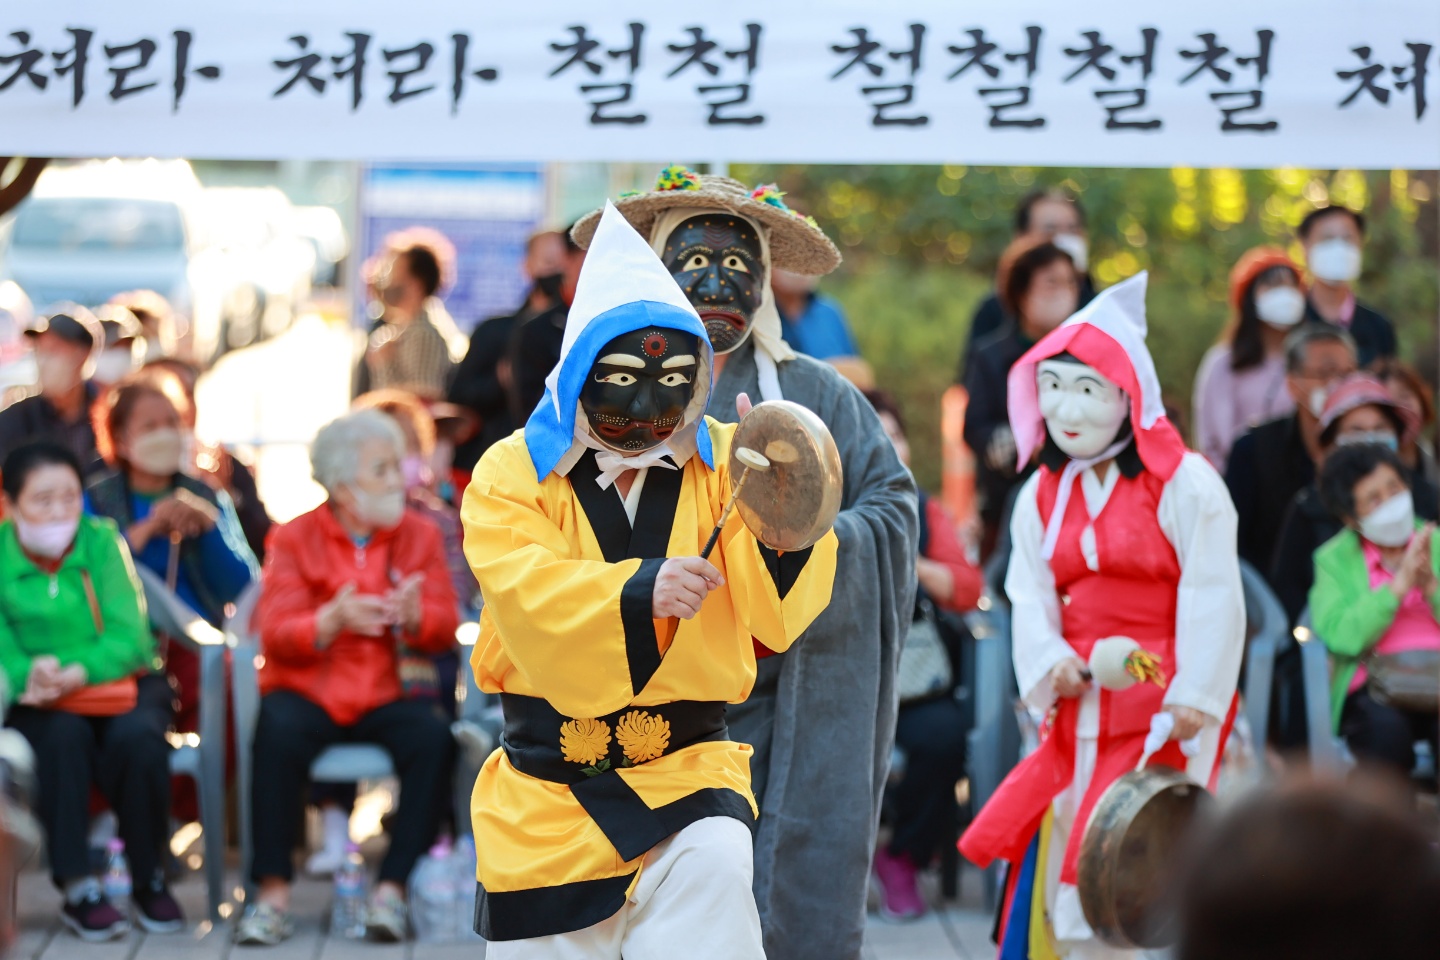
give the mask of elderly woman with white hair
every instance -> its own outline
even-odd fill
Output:
[[[453,645],[458,616],[440,533],[431,520],[405,508],[404,438],[394,420],[374,410],[351,413],[321,428],[311,448],[313,476],[327,490],[327,502],[272,532],[262,579],[263,594],[255,616],[265,659],[260,674],[262,704],[255,733],[252,805],[254,848],[251,876],[258,893],[235,930],[238,944],[278,945],[293,929],[288,915],[293,868],[291,860],[309,766],[323,749],[341,742],[379,743],[390,754],[400,782],[400,800],[389,847],[366,911],[366,932],[373,940],[396,941],[406,936],[405,885],[412,868],[434,838],[448,793],[453,748],[447,722],[430,700],[409,696],[408,665]]]

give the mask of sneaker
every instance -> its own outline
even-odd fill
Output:
[[[881,914],[887,919],[894,921],[906,921],[918,919],[926,913],[926,905],[918,890],[917,881],[918,871],[906,854],[893,855],[883,847],[876,851],[874,859],[874,873],[881,887]]]
[[[276,946],[293,934],[293,925],[289,917],[274,907],[263,902],[247,907],[237,924],[234,933],[234,941],[237,945],[260,946]]]
[[[136,909],[136,917],[143,928],[152,933],[169,933],[184,930],[186,925],[181,908],[170,892],[162,879],[157,877],[148,887],[138,888],[132,893],[132,899]]]
[[[397,896],[386,895],[373,898],[365,909],[365,926],[367,939],[383,943],[399,943],[406,939],[408,931],[408,910],[405,902]]]
[[[97,883],[76,902],[66,902],[62,908],[61,919],[80,939],[90,942],[104,942],[127,935],[131,929],[130,922],[107,898]]]

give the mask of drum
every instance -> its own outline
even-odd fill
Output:
[[[831,529],[839,510],[844,486],[839,454],[829,430],[815,413],[796,403],[780,400],[757,403],[739,424],[732,440],[729,471],[733,491],[738,486],[747,466],[736,455],[744,447],[760,453],[769,463],[767,470],[751,469],[737,498],[737,508],[744,523],[761,543],[779,552],[799,551],[813,545]]]
[[[1121,776],[1099,797],[1087,825],[1080,845],[1077,885],[1085,918],[1100,939],[1111,946],[1127,949],[1153,949],[1172,945],[1178,934],[1174,907],[1175,883],[1182,847],[1190,829],[1211,802],[1210,794],[1180,771],[1156,765]]]

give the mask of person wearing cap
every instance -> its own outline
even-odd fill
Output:
[[[1196,447],[1222,474],[1234,440],[1253,426],[1293,413],[1296,404],[1286,386],[1284,339],[1304,315],[1305,303],[1300,270],[1282,249],[1263,245],[1245,252],[1232,270],[1230,278],[1231,317],[1217,343],[1205,353],[1195,378],[1192,420]]]
[[[1105,291],[1024,355],[1010,372],[1010,415],[1020,464],[1038,453],[1040,468],[1018,493],[1012,517],[1012,553],[1005,586],[1013,608],[1014,665],[1020,694],[1043,730],[1040,745],[1015,768],[985,804],[960,840],[962,853],[983,868],[999,858],[1010,863],[1001,919],[1001,956],[1115,957],[1140,956],[1099,943],[1080,906],[1077,863],[1083,829],[1101,794],[1119,777],[1149,763],[1178,769],[1212,788],[1236,706],[1235,690],[1245,642],[1245,613],[1236,549],[1236,513],[1217,474],[1201,455],[1189,452],[1164,413],[1158,378],[1145,342],[1144,272]],[[1139,669],[1101,687],[1091,676],[1105,676],[1094,658],[1103,643],[1127,643]]]
[[[1354,342],[1346,332],[1330,326],[1311,323],[1298,326],[1285,340],[1286,390],[1296,405],[1293,413],[1254,426],[1235,441],[1226,463],[1224,479],[1239,515],[1239,556],[1261,572],[1268,570],[1285,511],[1295,494],[1313,480],[1321,453],[1319,419],[1330,391],[1357,369]]]
[[[1341,205],[1326,205],[1313,210],[1303,218],[1296,231],[1296,236],[1304,250],[1307,269],[1313,280],[1306,299],[1305,322],[1328,324],[1348,332],[1355,341],[1360,365],[1367,367],[1377,360],[1394,356],[1397,351],[1396,335],[1392,323],[1377,311],[1357,301],[1353,284],[1361,275],[1365,220],[1360,212]]]
[[[662,171],[654,190],[622,197],[614,203],[658,255],[703,321],[718,370],[709,414],[721,422],[739,419],[739,396],[791,400],[817,413],[835,438],[844,472],[844,494],[835,529],[841,545],[833,600],[796,647],[782,654],[759,639],[762,658],[754,690],[745,702],[729,709],[728,720],[736,738],[753,746],[752,776],[762,812],[755,847],[755,888],[768,955],[793,960],[842,960],[860,956],[868,875],[863,868],[874,848],[881,800],[887,779],[897,711],[895,679],[900,646],[913,618],[919,527],[915,482],[896,454],[868,400],[830,365],[795,352],[785,341],[770,279],[775,268],[814,277],[837,268],[841,254],[813,220],[792,209],[774,184],[751,189],[734,180],[671,166]],[[574,233],[581,246],[588,243],[599,217],[594,212],[577,222]]]
[[[74,452],[87,478],[103,468],[90,418],[90,409],[99,392],[88,379],[103,340],[100,324],[89,310],[76,304],[61,304],[36,320],[25,332],[33,350],[38,374],[35,393],[0,411],[0,459],[27,441],[44,440],[57,443]]]
[[[1330,393],[1320,419],[1320,441],[1326,458],[1339,447],[1375,442],[1395,451],[1419,430],[1419,423],[1412,411],[1398,403],[1390,389],[1369,374],[1353,374]],[[1293,623],[1299,619],[1308,597],[1314,574],[1313,552],[1343,529],[1343,520],[1331,513],[1323,501],[1317,479],[1298,492],[1287,509],[1269,572],[1269,581]],[[1437,489],[1420,470],[1406,467],[1405,478],[1413,492],[1416,516],[1430,520],[1437,519]]]
[[[164,356],[174,355],[179,341],[186,330],[177,328],[178,321],[168,301],[155,291],[142,289],[123,292],[112,297],[108,303],[129,310],[140,326],[144,339],[145,352],[140,361],[149,362]]]
[[[96,384],[107,387],[120,381],[137,369],[138,364],[147,352],[145,335],[136,316],[127,308],[113,303],[109,303],[96,308],[95,313],[103,332],[103,345],[96,359],[92,379]]]
[[[766,957],[752,884],[752,835],[759,812],[750,788],[750,747],[728,736],[726,710],[749,696],[756,677],[756,640],[774,651],[789,648],[830,601],[838,544],[833,530],[807,549],[777,555],[734,518],[724,526],[709,560],[699,557],[732,490],[730,447],[736,428],[705,416],[715,358],[700,317],[643,238],[607,204],[569,310],[561,358],[524,429],[489,448],[462,499],[465,550],[486,599],[471,660],[480,690],[501,695],[506,732],[477,777],[471,807],[478,858],[476,930],[488,940],[488,960],[647,957],[760,960]]]

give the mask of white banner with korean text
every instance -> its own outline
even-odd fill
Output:
[[[1433,0],[1212,0],[1202,3],[1043,0],[741,1],[697,6],[623,0],[529,0],[513,3],[454,0],[253,0],[222,5],[183,0],[52,0],[0,5],[0,152],[7,155],[408,160],[741,160],[779,162],[928,162],[1041,165],[1440,168],[1440,4]]]

